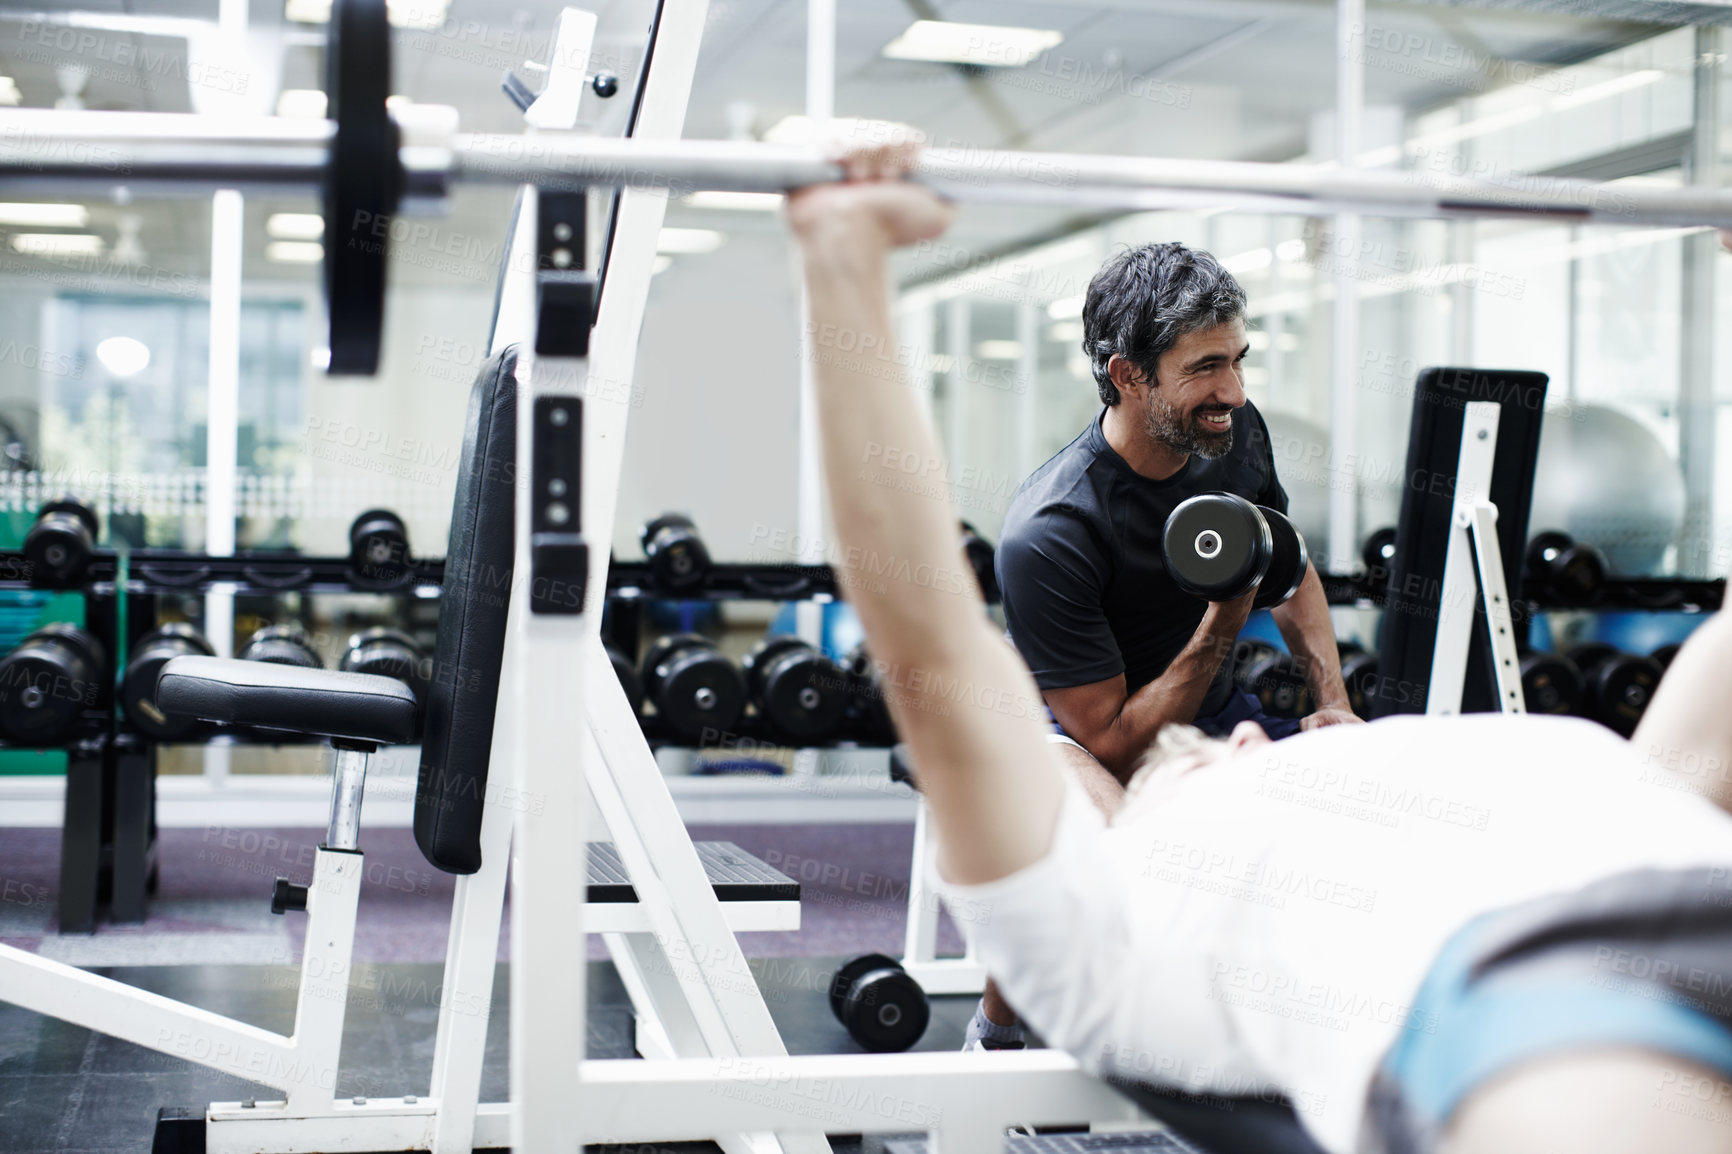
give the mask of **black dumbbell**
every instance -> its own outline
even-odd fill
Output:
[[[682,514],[667,513],[647,523],[640,534],[640,541],[655,585],[663,590],[680,591],[703,585],[712,567],[710,555],[690,518]]]
[[[676,737],[696,742],[735,728],[746,705],[747,687],[738,667],[718,650],[716,643],[700,635],[687,633],[660,638],[645,654],[641,674],[645,700],[654,704],[665,725]]]
[[[1383,527],[1367,536],[1362,545],[1361,558],[1369,577],[1387,573],[1393,561],[1397,533],[1395,527]]]
[[[16,743],[40,746],[55,745],[74,737],[81,713],[99,704],[102,681],[109,673],[105,647],[87,631],[67,623],[53,623],[34,631],[0,662],[0,732]]]
[[[1609,644],[1594,642],[1573,647],[1566,655],[1581,671],[1585,689],[1585,714],[1626,737],[1633,733],[1663,676],[1665,670],[1652,658],[1623,653]]]
[[[624,653],[612,646],[606,646],[606,651],[617,678],[628,699],[634,716],[641,714],[644,696],[642,682],[637,671]]]
[[[1585,687],[1581,671],[1569,658],[1558,654],[1534,652],[1522,656],[1520,667],[1525,708],[1528,713],[1558,715],[1580,715],[1583,709],[1585,698]]]
[[[1670,666],[1681,647],[1681,643],[1668,643],[1655,649],[1650,655],[1661,667],[1663,672],[1669,671]]]
[[[430,662],[421,646],[407,632],[384,626],[375,626],[352,635],[339,662],[339,670],[394,678],[406,684],[415,695],[417,704],[417,728],[426,708],[431,679]]]
[[[317,669],[323,668],[323,661],[300,626],[291,624],[275,624],[258,629],[249,639],[238,655],[239,659]]]
[[[989,604],[997,603],[1001,598],[995,571],[995,548],[970,523],[962,522],[960,527],[963,552],[980,588],[984,600]]]
[[[182,656],[211,656],[215,653],[207,639],[192,625],[182,622],[165,623],[143,637],[132,648],[122,679],[122,710],[134,728],[153,739],[167,741],[184,737],[204,729],[206,724],[196,718],[164,714],[155,703],[156,684],[162,668],[171,658]]]
[[[1603,590],[1607,569],[1605,557],[1591,545],[1578,544],[1567,534],[1557,531],[1546,531],[1535,535],[1529,540],[1525,553],[1525,564],[1528,577],[1542,590],[1573,603],[1592,603],[1598,600]]]
[[[99,527],[94,511],[80,502],[69,497],[44,504],[25,537],[22,549],[28,568],[30,585],[49,588],[68,588],[76,585],[83,579],[93,557]]]
[[[835,972],[829,992],[830,1008],[852,1038],[868,1051],[880,1053],[899,1052],[909,1049],[925,1033],[931,1013],[925,992],[896,960],[881,954],[867,954],[851,960]]]
[[[1212,601],[1233,601],[1255,588],[1254,608],[1267,609],[1283,603],[1297,591],[1306,574],[1310,560],[1303,540],[1285,516],[1232,494],[1220,493],[1195,496],[1178,505],[1167,519],[1161,547],[1168,572],[1183,592]]]
[[[834,662],[800,638],[790,635],[770,635],[758,643],[742,662],[751,699],[775,737],[795,743],[815,743],[830,740],[839,730],[849,698],[847,677]]]
[[[863,643],[851,650],[842,663],[848,680],[848,700],[844,715],[844,729],[856,741],[871,745],[894,745],[898,737],[886,703],[878,671]]]
[[[1289,654],[1272,653],[1252,662],[1244,668],[1240,687],[1257,698],[1266,714],[1275,718],[1298,719],[1313,712],[1312,694],[1308,681]]]
[[[1339,646],[1342,676],[1348,697],[1349,706],[1356,716],[1370,721],[1373,711],[1373,703],[1377,693],[1380,666],[1378,656],[1353,643],[1343,643]]]
[[[400,517],[390,510],[372,509],[359,514],[352,523],[350,530],[350,566],[356,576],[366,583],[378,585],[395,585],[406,579],[413,567],[406,524]]]

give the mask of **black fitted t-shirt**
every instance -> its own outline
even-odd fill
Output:
[[[1125,672],[1129,693],[1159,676],[1190,640],[1206,609],[1206,601],[1182,593],[1166,572],[1160,542],[1167,517],[1180,502],[1202,493],[1229,492],[1285,514],[1289,501],[1276,476],[1267,425],[1249,401],[1233,413],[1233,446],[1225,456],[1208,462],[1193,456],[1172,478],[1156,481],[1137,474],[1108,444],[1101,428],[1105,408],[1076,439],[1027,478],[1014,496],[996,553],[996,571],[1010,635],[1042,690],[1091,684]]]

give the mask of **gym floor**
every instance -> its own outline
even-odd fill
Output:
[[[0,941],[88,967],[113,978],[275,1031],[291,1030],[304,918],[269,914],[269,883],[278,873],[304,882],[321,831],[214,828],[162,830],[160,889],[144,925],[101,925],[95,935],[57,935],[53,919],[59,831],[50,829],[0,829]],[[901,953],[912,840],[912,827],[901,825],[691,827],[694,840],[729,840],[802,880],[802,930],[740,937],[789,1052],[798,1054],[859,1052],[826,1003],[829,975],[839,963],[863,952]],[[149,1151],[157,1109],[272,1095],[271,1090],[0,1002],[0,1148],[11,1154]],[[363,830],[368,867],[361,898],[338,1095],[370,1097],[425,1093],[430,1072],[453,878],[427,867],[406,829]],[[603,1058],[633,1057],[631,1005],[597,937],[590,937],[588,1053]],[[482,1100],[504,1100],[508,1085],[508,965],[496,973]],[[918,1049],[957,1050],[975,999],[934,998],[933,1019]],[[838,1154],[878,1154],[882,1139],[836,1143]],[[960,939],[946,920],[940,939],[946,950],[960,950]]]

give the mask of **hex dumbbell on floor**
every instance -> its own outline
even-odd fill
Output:
[[[1254,607],[1262,609],[1281,605],[1297,591],[1307,572],[1309,560],[1304,541],[1285,516],[1232,494],[1220,493],[1192,497],[1175,508],[1166,521],[1161,548],[1169,574],[1183,592],[1212,601],[1232,601],[1255,589]]]
[[[182,622],[172,622],[161,625],[134,644],[122,677],[122,708],[129,722],[142,733],[161,742],[189,736],[205,728],[204,723],[184,715],[170,716],[157,707],[155,699],[156,683],[162,668],[172,658],[180,656],[214,656],[214,650],[207,639],[192,625]]]
[[[75,735],[80,714],[98,704],[108,660],[103,645],[86,631],[68,623],[55,623],[34,631],[0,662],[0,733],[17,743],[43,746],[60,744]]]
[[[751,697],[764,721],[777,738],[795,743],[812,743],[830,740],[838,731],[848,704],[848,679],[840,668],[812,646],[792,635],[772,635],[762,640],[742,662]]]
[[[895,959],[881,954],[867,954],[851,960],[836,971],[828,995],[833,1014],[862,1047],[873,1052],[902,1052],[914,1045],[924,1033],[930,1018],[930,1006],[922,988]]]
[[[745,708],[748,688],[740,671],[709,638],[687,632],[660,638],[645,654],[641,676],[646,701],[654,704],[659,717],[674,736],[687,741],[697,741],[735,729]]]

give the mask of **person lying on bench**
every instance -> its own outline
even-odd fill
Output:
[[[1283,1093],[1325,1150],[1633,1154],[1732,1151],[1732,833],[1725,778],[1732,759],[1732,618],[1714,617],[1683,647],[1633,741],[1584,720],[1536,716],[1402,717],[1299,734],[1275,745],[1252,723],[1218,740],[1181,725],[1163,729],[1110,819],[1066,779],[1028,670],[987,616],[958,547],[950,502],[899,481],[871,446],[896,446],[902,459],[942,461],[938,440],[897,364],[886,267],[891,249],[944,233],[951,208],[904,175],[917,148],[901,143],[853,150],[844,161],[849,180],[794,193],[787,212],[802,251],[815,340],[817,400],[828,495],[842,557],[876,558],[873,581],[846,582],[874,657],[903,673],[889,702],[938,830],[947,899],[1014,1007],[1040,1035],[1097,1074],[1216,1095]],[[825,357],[825,333],[839,336],[847,357]]]

